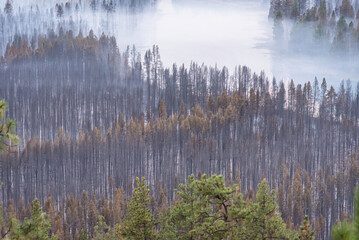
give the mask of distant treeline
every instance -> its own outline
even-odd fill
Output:
[[[358,126],[359,108],[359,86],[353,89],[350,81],[343,82],[337,90],[328,86],[325,80],[295,85],[293,81],[287,84],[268,79],[263,72],[258,75],[246,67],[237,67],[233,75],[229,74],[227,68],[219,69],[193,63],[189,67],[173,65],[171,69],[163,68],[157,46],[146,53],[143,60],[134,49],[120,54],[116,46],[116,40],[104,35],[97,39],[92,32],[86,37],[63,31],[56,34],[52,31],[46,36],[38,36],[36,45],[19,38],[8,46],[0,67],[0,94],[9,104],[9,116],[17,120],[18,135],[22,138],[24,147],[17,153],[8,153],[1,157],[0,166],[1,180],[4,184],[0,195],[4,204],[12,198],[17,205],[21,198],[27,203],[38,197],[42,203],[51,194],[56,206],[60,207],[64,198],[70,194],[78,199],[84,189],[98,197],[113,198],[113,190],[121,186],[128,195],[133,189],[133,179],[137,176],[145,176],[154,194],[159,194],[155,187],[158,182],[165,183],[170,192],[191,173],[223,174],[230,183],[236,176],[241,176],[241,188],[245,192],[255,189],[262,175],[266,177],[270,186],[278,191],[279,208],[287,224],[298,227],[306,214],[313,223],[317,239],[329,239],[330,227],[347,213],[353,213],[353,190],[358,181],[359,171],[357,150],[359,142]],[[169,202],[173,201],[173,195],[168,195]]]
[[[359,13],[359,0],[342,0],[338,1],[328,0],[316,0],[312,1],[306,0],[271,0],[270,7],[269,16],[274,17],[280,12],[283,17],[290,18],[296,20],[306,20],[310,21],[319,20],[324,20],[329,13],[329,17],[333,13],[339,17],[344,17],[353,20],[358,19]]]
[[[311,48],[321,48],[326,47],[333,52],[349,54],[351,56],[357,56],[359,49],[359,1],[353,1],[347,0],[332,2],[333,1],[319,0],[314,2],[314,5],[309,5],[309,1],[303,0],[272,0],[270,10],[269,16],[275,19],[275,38],[280,40],[283,33],[282,19],[292,19],[294,23],[291,30],[289,46],[293,45],[293,50],[299,46],[303,46],[306,51]],[[311,34],[304,39],[303,35],[308,35],[307,26],[312,29]],[[303,45],[304,42],[311,43],[308,45]]]
[[[92,0],[86,1],[78,0],[76,1],[65,1],[56,3],[55,8],[57,17],[62,17],[67,12],[71,13],[74,10],[79,11],[83,11],[90,7],[93,11],[99,10],[104,10],[108,12],[112,12],[120,10],[130,10],[135,11],[151,5],[156,3],[158,0]],[[53,0],[54,2],[57,0]]]
[[[70,30],[78,32],[80,30],[88,32],[92,27],[99,31],[97,34],[101,34],[102,32],[116,34],[116,29],[124,27],[123,22],[129,22],[126,17],[131,18],[132,14],[144,11],[151,8],[156,5],[157,0],[30,0],[24,1],[2,0],[0,4],[0,55],[4,54],[6,43],[13,40],[18,36],[25,37],[37,37],[38,34],[45,34],[50,29],[55,29],[59,30],[60,26]],[[96,27],[101,24],[101,31]]]

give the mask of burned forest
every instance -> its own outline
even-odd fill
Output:
[[[271,68],[260,71],[243,62],[209,64],[189,55],[186,61],[168,62],[169,47],[165,44],[163,53],[159,42],[137,46],[131,37],[119,36],[115,29],[128,26],[121,20],[142,16],[146,19],[163,14],[164,8],[173,11],[183,5],[201,9],[203,3],[187,3],[179,1],[128,1],[124,0],[45,2],[34,5],[33,1],[0,0],[4,7],[0,15],[0,117],[0,239],[56,239],[61,240],[84,239],[244,239],[355,239],[359,233],[359,193],[357,189],[359,178],[359,81],[345,77],[336,79],[329,69],[316,65],[323,73],[307,78],[289,69],[276,74],[278,55],[273,55]],[[290,34],[289,51],[302,61],[315,45],[306,45],[308,52],[301,53],[295,42],[305,27],[316,33],[321,27],[330,41],[322,47],[334,58],[351,60],[350,70],[356,65],[357,44],[354,12],[358,7],[357,1],[261,1],[255,3],[267,10],[262,12],[273,22],[271,54],[277,53],[284,40],[277,34]],[[293,66],[310,75],[315,72],[306,64]],[[30,29],[23,19],[39,24],[39,28]],[[187,51],[197,52],[189,42]],[[172,45],[173,51],[182,51],[180,46]],[[158,33],[167,28],[158,23]],[[226,5],[225,0],[210,4]],[[218,53],[208,48],[208,55]],[[244,52],[244,57],[250,59],[252,55]],[[140,19],[134,23],[140,29]]]

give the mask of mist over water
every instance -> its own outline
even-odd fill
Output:
[[[292,79],[299,83],[311,81],[316,77],[321,81],[324,76],[328,83],[337,87],[342,80],[350,79],[355,82],[359,80],[359,63],[352,58],[340,56],[330,52],[329,48],[322,47],[321,43],[317,46],[313,46],[313,31],[301,32],[303,41],[288,43],[292,24],[284,21],[284,43],[279,45],[273,41],[273,21],[268,19],[269,2],[253,1],[226,1],[206,0],[182,1],[160,0],[154,12],[142,13],[136,17],[136,24],[133,29],[119,29],[118,36],[120,46],[123,48],[129,44],[135,44],[142,53],[154,44],[159,45],[162,60],[165,66],[170,67],[172,63],[189,65],[191,61],[220,67],[227,66],[231,72],[238,65],[247,65],[254,71],[258,73],[263,70],[270,77],[274,76],[278,79],[286,81]],[[289,44],[291,44],[291,50],[287,50]]]
[[[160,46],[162,56],[164,63],[171,62],[183,62],[187,64],[191,60],[212,65],[217,64],[219,68],[224,65],[232,69],[237,65],[247,65],[257,72],[263,70],[268,73],[271,73],[270,58],[270,49],[264,46],[271,40],[272,28],[266,17],[267,13],[267,6],[263,5],[259,2],[239,1],[228,1],[224,2],[214,1],[198,1],[194,7],[187,2],[176,2],[171,4],[171,0],[164,0],[159,3],[158,7],[162,13],[158,16],[157,28],[155,39],[156,43]]]
[[[137,48],[143,52],[155,44],[159,46],[161,55],[164,65],[169,67],[173,63],[189,65],[191,61],[213,65],[217,64],[219,68],[226,66],[232,71],[236,65],[246,65],[258,73],[263,70],[270,77],[274,76],[278,79],[286,81],[292,79],[299,83],[311,81],[316,77],[320,80],[325,77],[328,83],[338,87],[340,81],[350,79],[355,82],[359,80],[359,62],[350,57],[343,57],[332,53],[326,48],[317,47],[316,51],[311,51],[311,46],[305,46],[307,42],[311,43],[313,39],[313,31],[308,31],[302,34],[303,41],[298,43],[298,46],[291,46],[292,51],[288,51],[288,43],[277,45],[273,40],[273,22],[268,17],[269,1],[226,1],[206,0],[182,1],[160,0],[155,11],[138,14],[133,18],[134,28],[122,28],[113,33],[118,36],[120,46],[124,49],[127,45],[135,44]],[[284,22],[284,29],[285,41],[289,41],[291,23]]]
[[[197,0],[193,8],[193,1],[179,1],[163,0],[158,3],[156,22],[156,32],[152,35],[154,43],[159,45],[164,64],[175,62],[188,64],[190,60],[213,65],[217,63],[218,67],[225,65],[231,70],[237,65],[246,65],[256,72],[263,70],[270,77],[274,76],[278,79],[288,80],[293,79],[300,83],[311,81],[317,76],[320,81],[324,76],[329,83],[337,87],[342,80],[350,79],[354,81],[359,81],[359,63],[352,58],[344,57],[332,53],[326,48],[321,49],[321,44],[313,50],[313,46],[306,46],[305,43],[314,41],[312,31],[303,32],[303,42],[295,43],[288,43],[290,34],[291,23],[284,22],[284,43],[279,45],[273,41],[273,22],[268,17],[269,2],[253,1],[207,1]],[[288,44],[292,44],[290,52],[288,48]]]
[[[60,17],[56,16],[55,6],[57,2],[65,4],[65,1],[27,1],[14,1],[14,16],[22,20],[16,25],[14,20],[10,21],[14,26],[6,26],[0,34],[2,52],[4,51],[6,42],[13,39],[14,34],[25,35],[30,39],[35,28],[38,33],[46,34],[49,28],[54,28],[57,32],[60,26],[66,30],[71,29],[76,34],[81,30],[85,36],[92,28],[98,37],[103,33],[115,36],[120,50],[124,50],[129,46],[135,45],[137,50],[143,54],[154,45],[158,45],[164,66],[171,67],[174,62],[178,65],[184,63],[187,67],[193,60],[199,64],[216,65],[219,69],[226,65],[232,73],[235,66],[245,65],[258,73],[263,70],[270,79],[273,75],[279,80],[287,80],[292,79],[299,83],[311,81],[316,77],[320,80],[325,77],[328,83],[338,87],[340,81],[350,79],[356,83],[359,79],[358,57],[345,57],[334,54],[320,43],[313,47],[313,30],[305,30],[299,33],[296,42],[289,42],[292,24],[288,22],[283,23],[284,34],[283,41],[278,43],[273,40],[273,21],[268,19],[269,1],[253,0],[158,0],[156,4],[134,12],[119,8],[115,11],[109,13],[99,6],[95,12],[89,5],[89,1],[81,1],[81,11],[73,9]],[[0,6],[5,6],[5,0],[0,0]]]

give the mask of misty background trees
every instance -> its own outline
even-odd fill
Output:
[[[332,1],[328,0],[312,1],[302,0],[271,0],[269,13],[269,17],[277,19],[274,23],[274,31],[281,27],[277,24],[279,14],[285,19],[292,21],[286,22],[286,26],[290,29],[289,34],[281,32],[281,35],[288,35],[289,40],[288,47],[290,51],[299,52],[308,50],[319,53],[318,49],[324,50],[342,56],[351,57],[352,60],[357,61],[357,56],[359,44],[359,2],[355,0]],[[308,35],[309,39],[304,40],[302,35]],[[299,45],[300,51],[296,50]]]
[[[27,0],[23,1],[5,0],[0,0],[0,54],[3,55],[5,51],[7,42],[11,42],[17,37],[28,38],[29,43],[32,38],[37,39],[37,34],[46,34],[49,28],[58,31],[61,27],[67,30],[71,30],[77,33],[81,30],[87,32],[93,29],[98,36],[103,32],[114,35],[118,30],[129,26],[125,24],[131,20],[131,15],[136,15],[137,12],[143,12],[154,7],[158,0],[77,0],[49,0],[31,1]]]

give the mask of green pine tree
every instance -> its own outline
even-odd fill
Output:
[[[10,213],[7,221],[5,221],[3,211],[3,206],[0,202],[0,225],[1,235],[0,239],[8,239],[6,238],[10,236],[10,239],[20,239],[20,235],[21,235],[19,230],[20,224],[18,220],[16,218],[14,212]],[[17,238],[13,237],[16,236]]]
[[[164,239],[180,239],[184,240],[191,239],[225,239],[231,234],[231,210],[233,195],[236,189],[236,185],[230,187],[226,187],[223,177],[219,175],[214,175],[209,178],[204,173],[199,180],[195,180],[193,175],[189,176],[186,185],[181,184],[176,192],[179,199],[167,212],[164,218],[163,229],[160,236]]]
[[[231,187],[226,187],[225,182],[223,176],[219,175],[212,175],[209,179],[205,174],[201,176],[201,180],[197,180],[197,187],[199,195],[198,198],[203,203],[199,206],[203,206],[203,212],[200,212],[200,216],[201,223],[199,227],[198,232],[202,238],[209,239],[226,239],[230,233],[231,227],[231,219],[230,210],[232,206],[233,195],[236,191],[237,186],[235,184]],[[209,209],[208,215],[207,213],[207,209]]]
[[[103,216],[101,215],[99,215],[97,224],[94,228],[94,238],[92,239],[100,240],[104,240],[107,232],[108,232],[109,228],[106,223]]]
[[[32,208],[31,217],[28,219],[26,218],[19,228],[15,232],[16,237],[10,239],[17,239],[40,240],[48,240],[52,238],[49,237],[49,232],[51,227],[51,223],[45,218],[45,213],[42,212],[42,209],[40,203],[38,199],[35,199],[32,204]],[[57,239],[54,237],[54,238],[51,239]]]
[[[85,230],[83,229],[80,231],[79,240],[87,240],[87,235]]]
[[[109,226],[106,224],[104,216],[100,215],[99,214],[97,224],[94,228],[94,235],[93,240],[105,240],[122,239],[118,237],[115,232],[115,228],[113,228]]]
[[[349,221],[345,220],[341,222],[337,222],[333,227],[331,233],[331,238],[334,240],[358,240],[359,238],[359,187],[356,188],[354,199],[354,215],[352,221]]]
[[[258,186],[258,191],[256,197],[256,202],[249,204],[247,215],[245,218],[246,238],[242,239],[251,239],[255,240],[264,239],[295,239],[295,233],[290,230],[286,229],[286,226],[282,219],[278,209],[277,201],[275,191],[270,189],[269,184],[268,186],[267,182],[264,178]]]
[[[314,240],[314,231],[311,230],[310,226],[309,217],[306,215],[304,218],[302,226],[300,227],[299,236],[298,240]]]
[[[7,102],[4,100],[0,100],[0,152],[2,152],[7,149],[10,149],[18,144],[19,140],[19,139],[15,134],[16,123],[15,120],[5,118],[7,110]]]
[[[122,235],[125,239],[136,240],[149,240],[156,239],[155,226],[156,222],[149,208],[150,198],[150,190],[148,186],[145,181],[145,178],[142,178],[142,182],[138,177],[136,178],[137,184],[137,188],[134,189],[132,197],[128,204],[128,210],[125,216],[122,231],[121,230]]]
[[[178,189],[176,189],[176,197],[179,198],[167,212],[164,218],[162,225],[163,228],[160,234],[162,239],[176,239],[181,240],[194,239],[195,234],[195,227],[198,215],[199,203],[197,197],[196,181],[193,175],[190,175],[187,180],[187,184],[180,184]]]
[[[357,236],[356,239],[357,240],[359,239],[359,188],[358,186],[355,192],[354,205],[354,211],[353,226],[353,230],[354,236]]]
[[[353,229],[352,224],[346,221],[345,221],[334,224],[336,225],[332,228],[331,235],[331,239],[336,240],[352,240],[356,239],[353,236]]]

